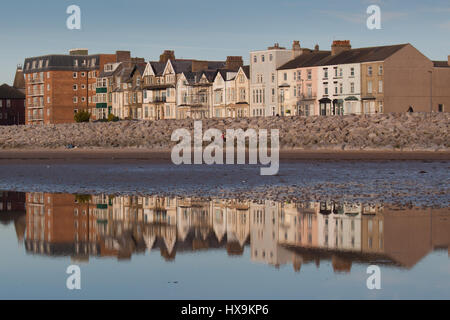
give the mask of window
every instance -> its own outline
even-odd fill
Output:
[[[372,76],[373,73],[372,66],[368,66],[367,68],[367,72],[368,76]]]
[[[254,63],[257,63],[257,57],[255,54],[253,59]]]
[[[325,87],[324,89],[325,95],[328,95],[328,87]]]
[[[307,80],[312,80],[312,70],[307,70]]]
[[[323,70],[324,74],[324,78],[327,79],[328,77],[328,69],[325,69]]]
[[[6,100],[6,107],[9,108],[11,107],[11,100],[7,99],[9,100]]]
[[[339,86],[340,88],[339,92],[340,90],[340,94],[343,94],[343,85],[341,82]]]
[[[50,84],[47,84],[47,91],[50,91]]]
[[[287,73],[284,73],[283,77],[284,75],[284,80],[287,81]]]
[[[350,83],[350,92],[353,93],[355,92],[355,83],[351,82],[353,83]]]
[[[265,57],[266,56],[262,55],[261,60],[263,62],[265,62]]]
[[[276,82],[275,81],[275,75],[276,74],[272,73],[272,83]]]
[[[50,72],[47,72],[47,79],[51,78],[50,77]],[[47,60],[47,62],[48,62],[48,61]]]
[[[338,68],[336,67],[334,68],[335,76],[336,77],[338,77]]]
[[[383,66],[381,65],[379,66],[379,70],[378,74],[381,75],[383,74]]]
[[[74,72],[73,74],[73,78],[76,79],[77,77],[77,72]]]
[[[85,72],[81,72],[81,77],[85,77],[86,73],[85,75]]]
[[[368,81],[367,86],[367,91],[368,93],[372,93],[372,81]]]
[[[78,89],[78,88],[77,84],[74,84],[73,87],[73,91],[77,91]]]
[[[444,112],[444,105],[443,104],[439,104],[438,107],[438,112]]]
[[[272,61],[273,60],[273,56],[271,53],[269,56],[269,60]]]
[[[381,80],[379,80],[378,88],[378,92],[381,93],[383,92],[383,81]]]
[[[73,103],[78,103],[78,98],[77,97],[73,97]]]
[[[86,100],[85,96],[84,98],[83,96],[81,99],[82,102],[85,102]]]
[[[81,89],[86,89],[86,87],[83,83],[81,86]]]
[[[350,71],[350,76],[353,77],[355,76],[355,68],[352,67]]]
[[[47,103],[50,104],[50,97],[47,97]]]

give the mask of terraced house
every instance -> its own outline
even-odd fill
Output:
[[[450,57],[445,61],[431,61],[410,44],[403,44],[353,49],[349,40],[334,40],[329,50],[301,48],[299,41],[294,41],[290,50],[276,44],[268,49],[250,52],[250,66],[243,66],[242,56],[228,56],[226,61],[213,61],[189,59],[177,59],[171,50],[164,51],[159,60],[147,62],[142,58],[131,58],[130,51],[118,51],[114,54],[89,55],[87,49],[73,49],[66,55],[49,55],[25,59],[24,68],[26,101],[25,124],[44,124],[73,122],[75,113],[85,109],[92,114],[91,120],[105,119],[111,114],[122,119],[147,120],[226,117],[291,116],[328,116],[352,114],[369,114],[399,112],[448,112],[450,103]]]
[[[133,64],[144,63],[144,58],[131,58],[131,54],[130,51],[116,51],[116,62],[106,63],[97,80],[96,89],[96,108],[93,113],[93,119],[106,119],[110,113],[118,117],[120,111],[116,108],[113,113],[113,97],[113,93],[117,86],[115,77],[128,65],[128,70]]]
[[[279,110],[286,115],[322,115],[367,114],[420,111],[421,112],[443,112],[450,101],[450,61],[431,61],[410,44],[406,44],[352,49],[349,40],[342,41],[338,40],[333,42],[331,51],[305,53],[278,68]]]

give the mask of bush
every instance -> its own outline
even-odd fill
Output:
[[[119,117],[118,117],[113,114],[111,112],[108,116],[108,121],[111,122],[115,122],[119,121]]]
[[[89,122],[91,115],[88,111],[83,111],[85,110],[81,111],[80,111],[75,114],[74,117],[75,122],[79,123],[84,122]]]

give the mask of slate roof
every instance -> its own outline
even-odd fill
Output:
[[[164,71],[166,64],[167,63],[159,62],[150,62],[151,65],[156,76],[161,75]]]
[[[319,51],[321,52],[317,52],[302,54],[294,59],[289,61],[277,69],[280,70],[293,69],[310,66],[316,65],[317,63],[330,56],[331,55],[331,51]]]
[[[21,91],[10,86],[6,84],[4,84],[0,86],[0,99],[25,99],[25,94]]]
[[[450,64],[449,66],[448,61],[432,61],[435,68],[436,67],[441,67],[450,68]]]
[[[297,68],[305,67],[322,66],[357,63],[361,63],[375,61],[384,61],[395,53],[408,45],[409,44],[401,44],[397,45],[360,48],[347,50],[332,56],[330,51],[313,52],[311,53],[303,54],[281,66],[278,70],[292,69]]]
[[[243,66],[241,67],[247,78],[248,79],[250,79],[250,67],[248,64],[247,66]]]
[[[77,71],[81,70],[84,71],[88,70],[92,68],[98,68],[100,61],[100,57],[99,53],[94,55],[47,55],[38,57],[26,58],[24,62],[24,73],[41,72],[52,70],[62,70]],[[33,61],[36,61],[36,68],[32,69]],[[39,63],[42,59],[42,68],[39,68]],[[75,60],[78,60],[78,67],[75,66]],[[82,66],[83,60],[86,60],[86,65]],[[95,64],[91,65],[93,59],[95,59]],[[89,61],[89,67],[87,66]]]

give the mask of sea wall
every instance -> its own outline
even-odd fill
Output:
[[[450,151],[449,125],[450,113],[442,113],[425,114],[421,113],[403,114],[387,114],[359,116],[354,115],[327,117],[269,117],[234,119],[207,119],[202,121],[203,132],[210,128],[215,128],[224,132],[228,129],[279,129],[281,149],[336,150],[387,150]],[[106,122],[50,125],[16,126],[0,126],[0,149],[13,149],[64,148],[70,144],[80,148],[119,148],[132,147],[152,149],[168,149],[176,144],[170,140],[174,129],[185,128],[193,132],[194,120],[133,121]]]

